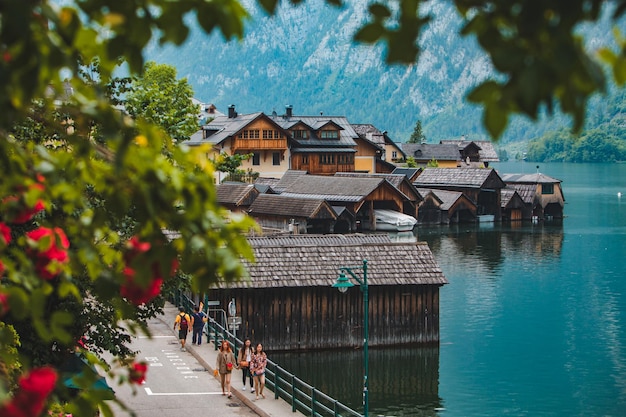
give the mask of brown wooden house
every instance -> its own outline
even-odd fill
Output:
[[[348,211],[344,210],[337,212],[324,199],[312,199],[291,197],[269,194],[263,194],[258,197],[248,210],[248,214],[264,229],[270,229],[288,232],[296,234],[311,233],[331,233],[335,231],[335,226],[338,221],[347,227],[354,223],[354,217]]]
[[[352,267],[354,272],[362,277],[362,260],[368,260],[369,324],[369,346],[381,346],[435,344],[439,343],[439,290],[447,281],[426,243],[392,243],[385,235],[300,235],[249,239],[257,261],[246,265],[249,272],[249,279],[233,283],[220,283],[218,287],[210,290],[209,297],[226,305],[234,298],[238,314],[242,319],[240,334],[264,345],[267,350],[278,351],[353,348],[363,346],[363,295],[357,286],[343,294],[333,287],[342,266]]]
[[[417,188],[437,189],[455,191],[460,191],[477,206],[477,216],[483,216],[491,218],[494,222],[501,220],[501,203],[500,190],[505,187],[505,184],[495,170],[490,168],[425,168],[418,177],[414,183]]]
[[[420,205],[419,212],[418,223],[423,224],[447,224],[468,223],[475,222],[477,209],[476,204],[467,197],[461,191],[454,191],[434,189],[417,189],[424,197],[424,202]]]
[[[533,174],[502,174],[502,178],[509,188],[515,189],[522,198],[532,213],[532,218],[537,220],[554,219],[562,219],[565,200],[561,184],[562,181],[540,173]]]
[[[524,203],[524,201],[520,195],[515,189],[507,187],[501,190],[502,220],[511,221],[516,221],[527,220],[531,218],[531,210],[529,206]]]
[[[383,177],[379,178],[338,176],[330,176],[300,175],[283,189],[281,195],[292,197],[314,199],[322,199],[328,202],[333,207],[342,206],[348,209],[355,217],[357,224],[364,230],[376,230],[375,216],[374,209],[387,209],[401,212],[409,198]]]

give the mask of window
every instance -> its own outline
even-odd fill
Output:
[[[554,184],[541,184],[541,191],[543,195],[547,195],[554,194]]]
[[[338,139],[339,137],[339,132],[335,130],[324,130],[320,131],[320,138],[323,139]]]
[[[263,130],[263,134],[262,135],[263,139],[278,139],[279,137],[279,132],[276,130]]]
[[[302,158],[302,164],[304,165],[308,165],[309,163],[309,156],[307,155],[303,155]]]
[[[308,137],[308,131],[306,130],[294,130],[293,133],[293,137],[296,139],[307,139]]]
[[[252,165],[258,166],[259,164],[260,166],[260,153],[256,152],[254,153],[253,154],[252,161]]]
[[[273,155],[273,165],[275,166],[280,165],[281,158],[280,156],[280,152],[273,152],[272,157]]]
[[[321,154],[320,157],[320,164],[325,165],[330,165],[335,163],[335,155],[333,154]]]
[[[395,159],[393,160],[397,159],[397,151],[392,151],[392,159]]]
[[[257,129],[255,130],[244,130],[243,133],[243,139],[259,139],[260,133],[261,132]]]

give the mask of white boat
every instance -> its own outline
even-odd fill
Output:
[[[375,219],[376,225],[375,230],[386,231],[391,231],[402,232],[411,231],[417,223],[417,219],[411,216],[393,210],[375,209]]]

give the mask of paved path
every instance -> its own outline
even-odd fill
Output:
[[[234,396],[230,399],[222,395],[219,380],[213,376],[213,368],[216,361],[217,353],[212,343],[206,343],[206,334],[201,346],[191,345],[191,333],[188,337],[186,352],[182,352],[173,325],[178,308],[167,302],[163,315],[149,321],[148,326],[153,337],[141,336],[134,338],[131,348],[138,351],[137,359],[146,361],[150,364],[145,383],[141,387],[127,385],[121,386],[111,383],[118,397],[139,417],[175,417],[197,415],[210,415],[214,417],[239,416],[245,417],[257,415],[263,417],[302,417],[301,413],[292,411],[290,405],[282,399],[274,399],[274,393],[266,387],[266,399],[255,400],[255,394],[242,390],[241,372],[237,370],[233,371],[231,392]],[[115,416],[122,416],[127,413],[114,404],[113,409]]]

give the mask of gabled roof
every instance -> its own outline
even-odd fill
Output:
[[[537,188],[536,184],[524,184],[510,183],[501,191],[510,190],[515,190],[526,204],[533,204],[536,194]]]
[[[216,186],[217,192],[217,203],[224,205],[229,205],[240,206],[242,205],[249,206],[259,194],[259,192],[253,184],[235,183],[225,182]]]
[[[249,239],[255,255],[255,263],[244,262],[250,276],[248,280],[231,283],[218,283],[219,287],[240,288],[317,287],[331,287],[336,281],[341,266],[360,267],[364,258],[368,260],[368,286],[415,285],[443,285],[448,283],[426,242],[410,243],[368,242],[361,238],[344,237],[337,243],[337,237],[323,237],[308,235],[300,235],[292,239],[283,236],[274,244],[264,237],[260,243],[253,238]]]
[[[218,116],[191,136],[189,140],[184,143],[191,146],[205,144],[217,145],[227,139],[235,136],[249,125],[258,119],[263,118],[275,125],[277,129],[283,130],[283,127],[275,123],[273,119],[261,112],[247,114],[238,114],[234,117],[230,117],[223,115]],[[202,137],[207,136],[206,139]]]
[[[306,199],[273,194],[263,194],[258,196],[247,212],[251,215],[269,215],[313,219],[317,218],[336,219],[337,215],[331,206],[325,200],[321,200]]]
[[[371,173],[349,172],[336,172],[333,176],[340,177],[382,178],[387,180],[391,184],[401,192],[404,194],[406,193],[400,189],[404,182],[408,189],[414,192],[414,196],[406,196],[413,201],[422,199],[422,197],[418,191],[411,183],[405,175],[401,174],[395,174]],[[410,197],[415,197],[415,199],[411,199]]]
[[[490,168],[425,168],[417,178],[413,185],[419,188],[444,188],[451,187],[474,188],[504,188],[505,184],[498,175],[496,171]]]
[[[524,202],[522,198],[518,192],[514,189],[509,188],[505,188],[501,190],[501,206],[502,208],[506,208],[509,204],[514,203],[516,199],[520,201],[523,205]]]
[[[297,146],[304,147],[355,147],[357,143],[353,140],[359,137],[345,116],[327,116],[323,115],[315,116],[303,116],[271,115],[270,119],[287,131],[297,123],[300,122],[312,127],[314,131],[332,122],[339,130],[339,139],[321,139],[317,138],[299,139],[293,139]]]
[[[505,183],[515,183],[538,184],[554,184],[561,183],[563,180],[556,179],[548,176],[541,173],[534,173],[532,174],[502,174],[500,175],[502,179]]]
[[[449,210],[461,199],[465,200],[468,205],[476,206],[476,204],[466,197],[465,197],[463,193],[459,191],[455,191],[435,189],[417,189],[425,195],[430,191],[441,203],[440,210]]]
[[[331,201],[358,202],[363,200],[380,186],[388,181],[383,178],[359,178],[309,175],[304,175],[299,177],[285,188],[283,194],[291,196],[295,196],[309,198],[320,198]],[[396,190],[392,185],[388,184],[391,187]]]
[[[486,162],[499,162],[499,158],[495,149],[491,141],[469,141],[460,139],[462,140],[443,140],[439,142],[442,144],[457,144],[459,148],[463,149],[472,143],[479,147],[479,152],[480,160]]]

